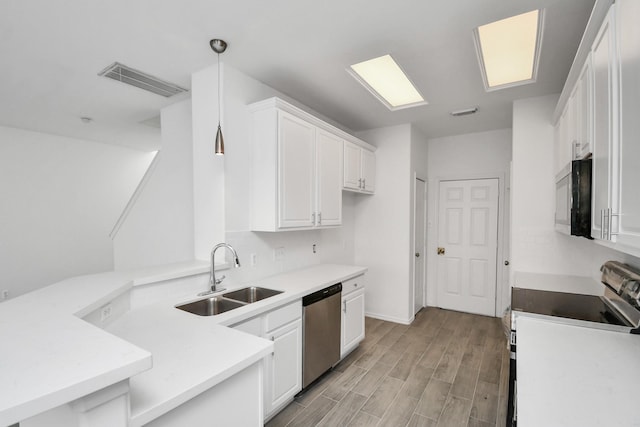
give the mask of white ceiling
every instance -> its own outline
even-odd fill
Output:
[[[215,64],[216,59],[207,42],[213,38],[224,38],[230,46],[220,59],[354,131],[412,122],[428,137],[434,137],[511,127],[511,103],[515,99],[560,92],[595,0],[455,0],[443,1],[417,0],[240,0],[4,0],[0,1],[0,125],[9,126],[151,150],[157,148],[159,129],[138,123],[158,115],[161,108],[189,95],[164,98],[96,75],[114,60],[184,87],[190,87],[190,73]],[[534,84],[488,93],[484,91],[471,33],[476,26],[538,8],[547,9],[538,77]],[[390,112],[345,71],[348,65],[388,53],[393,55],[429,102],[428,106]],[[448,112],[478,105],[478,114],[453,119]],[[94,118],[92,124],[81,123],[82,115]]]

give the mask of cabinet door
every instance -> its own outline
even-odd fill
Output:
[[[610,178],[615,177],[617,170],[615,136],[615,120],[616,116],[615,103],[616,82],[615,77],[615,58],[613,22],[612,16],[615,4],[610,9],[597,36],[592,49],[593,80],[593,130],[594,134],[593,149],[592,238],[607,239],[615,231],[611,209],[615,209],[616,214],[617,193],[616,182]]]
[[[344,188],[354,189],[358,190],[361,189],[361,153],[360,155],[361,148],[355,144],[345,141],[344,144],[344,157],[343,180],[343,184]]]
[[[316,165],[317,169],[316,180],[317,203],[316,208],[316,226],[330,226],[341,225],[342,221],[342,190],[343,140],[336,136],[321,130],[317,130],[316,147]]]
[[[591,55],[588,55],[578,83],[579,87],[578,112],[578,141],[577,150],[578,158],[583,158],[592,152],[591,144],[592,140],[592,97],[592,78]]]
[[[359,289],[342,298],[342,320],[341,324],[342,328],[341,339],[341,359],[362,341],[365,335],[364,316],[365,303],[364,296],[364,289]]]
[[[557,175],[563,168],[562,164],[561,145],[562,147],[561,130],[561,126],[562,120],[560,117],[554,128],[554,164],[555,166],[554,171]]]
[[[578,92],[578,87],[576,86],[568,102],[567,109],[567,137],[564,148],[567,161],[569,162],[575,159],[576,152],[577,152],[576,148],[578,127],[577,122],[577,107],[579,95]]]
[[[275,331],[268,336],[274,342],[274,350],[272,355],[266,358],[265,401],[265,418],[293,398],[295,394],[301,390],[302,386],[302,325],[301,320],[297,320]]]
[[[375,178],[376,172],[375,153],[366,149],[362,149],[361,153],[362,163],[362,168],[363,190],[369,192],[375,192]]]
[[[640,193],[637,188],[640,181],[640,41],[640,28],[637,22],[640,12],[640,2],[636,0],[624,0],[616,3],[617,7],[617,16],[618,46],[620,70],[620,165],[620,209],[618,237],[617,242],[640,249]]]
[[[279,112],[278,135],[278,177],[279,183],[278,192],[279,206],[278,225],[282,228],[309,227],[314,226],[315,180],[314,160],[315,154],[315,127],[308,123],[296,117],[284,112]]]

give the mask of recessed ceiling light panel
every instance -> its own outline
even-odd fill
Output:
[[[346,70],[385,105],[391,110],[395,110],[428,104],[423,97],[400,67],[390,55],[386,55],[369,60],[352,65]]]
[[[474,32],[475,43],[484,83],[487,91],[510,87],[535,82],[537,74],[538,62],[541,44],[544,10],[536,10],[490,23],[476,28]]]

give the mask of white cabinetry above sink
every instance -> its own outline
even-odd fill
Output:
[[[367,175],[360,180],[367,185],[359,191],[373,192],[375,178],[375,156],[373,147],[278,98],[271,98],[249,106],[252,116],[252,142],[251,211],[252,231],[280,231],[300,229],[312,229],[342,225],[342,196],[344,168],[343,155],[346,146],[352,146],[367,153],[361,155],[358,150],[358,175],[365,171]],[[358,190],[357,180],[354,190]]]

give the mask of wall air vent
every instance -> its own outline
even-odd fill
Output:
[[[183,88],[155,77],[116,62],[114,62],[97,75],[113,79],[148,91],[161,96],[168,97],[184,92],[188,92],[188,89]]]
[[[455,117],[463,116],[468,115],[474,114],[478,111],[478,107],[474,107],[472,108],[471,108],[455,111],[450,112],[451,115]]]

